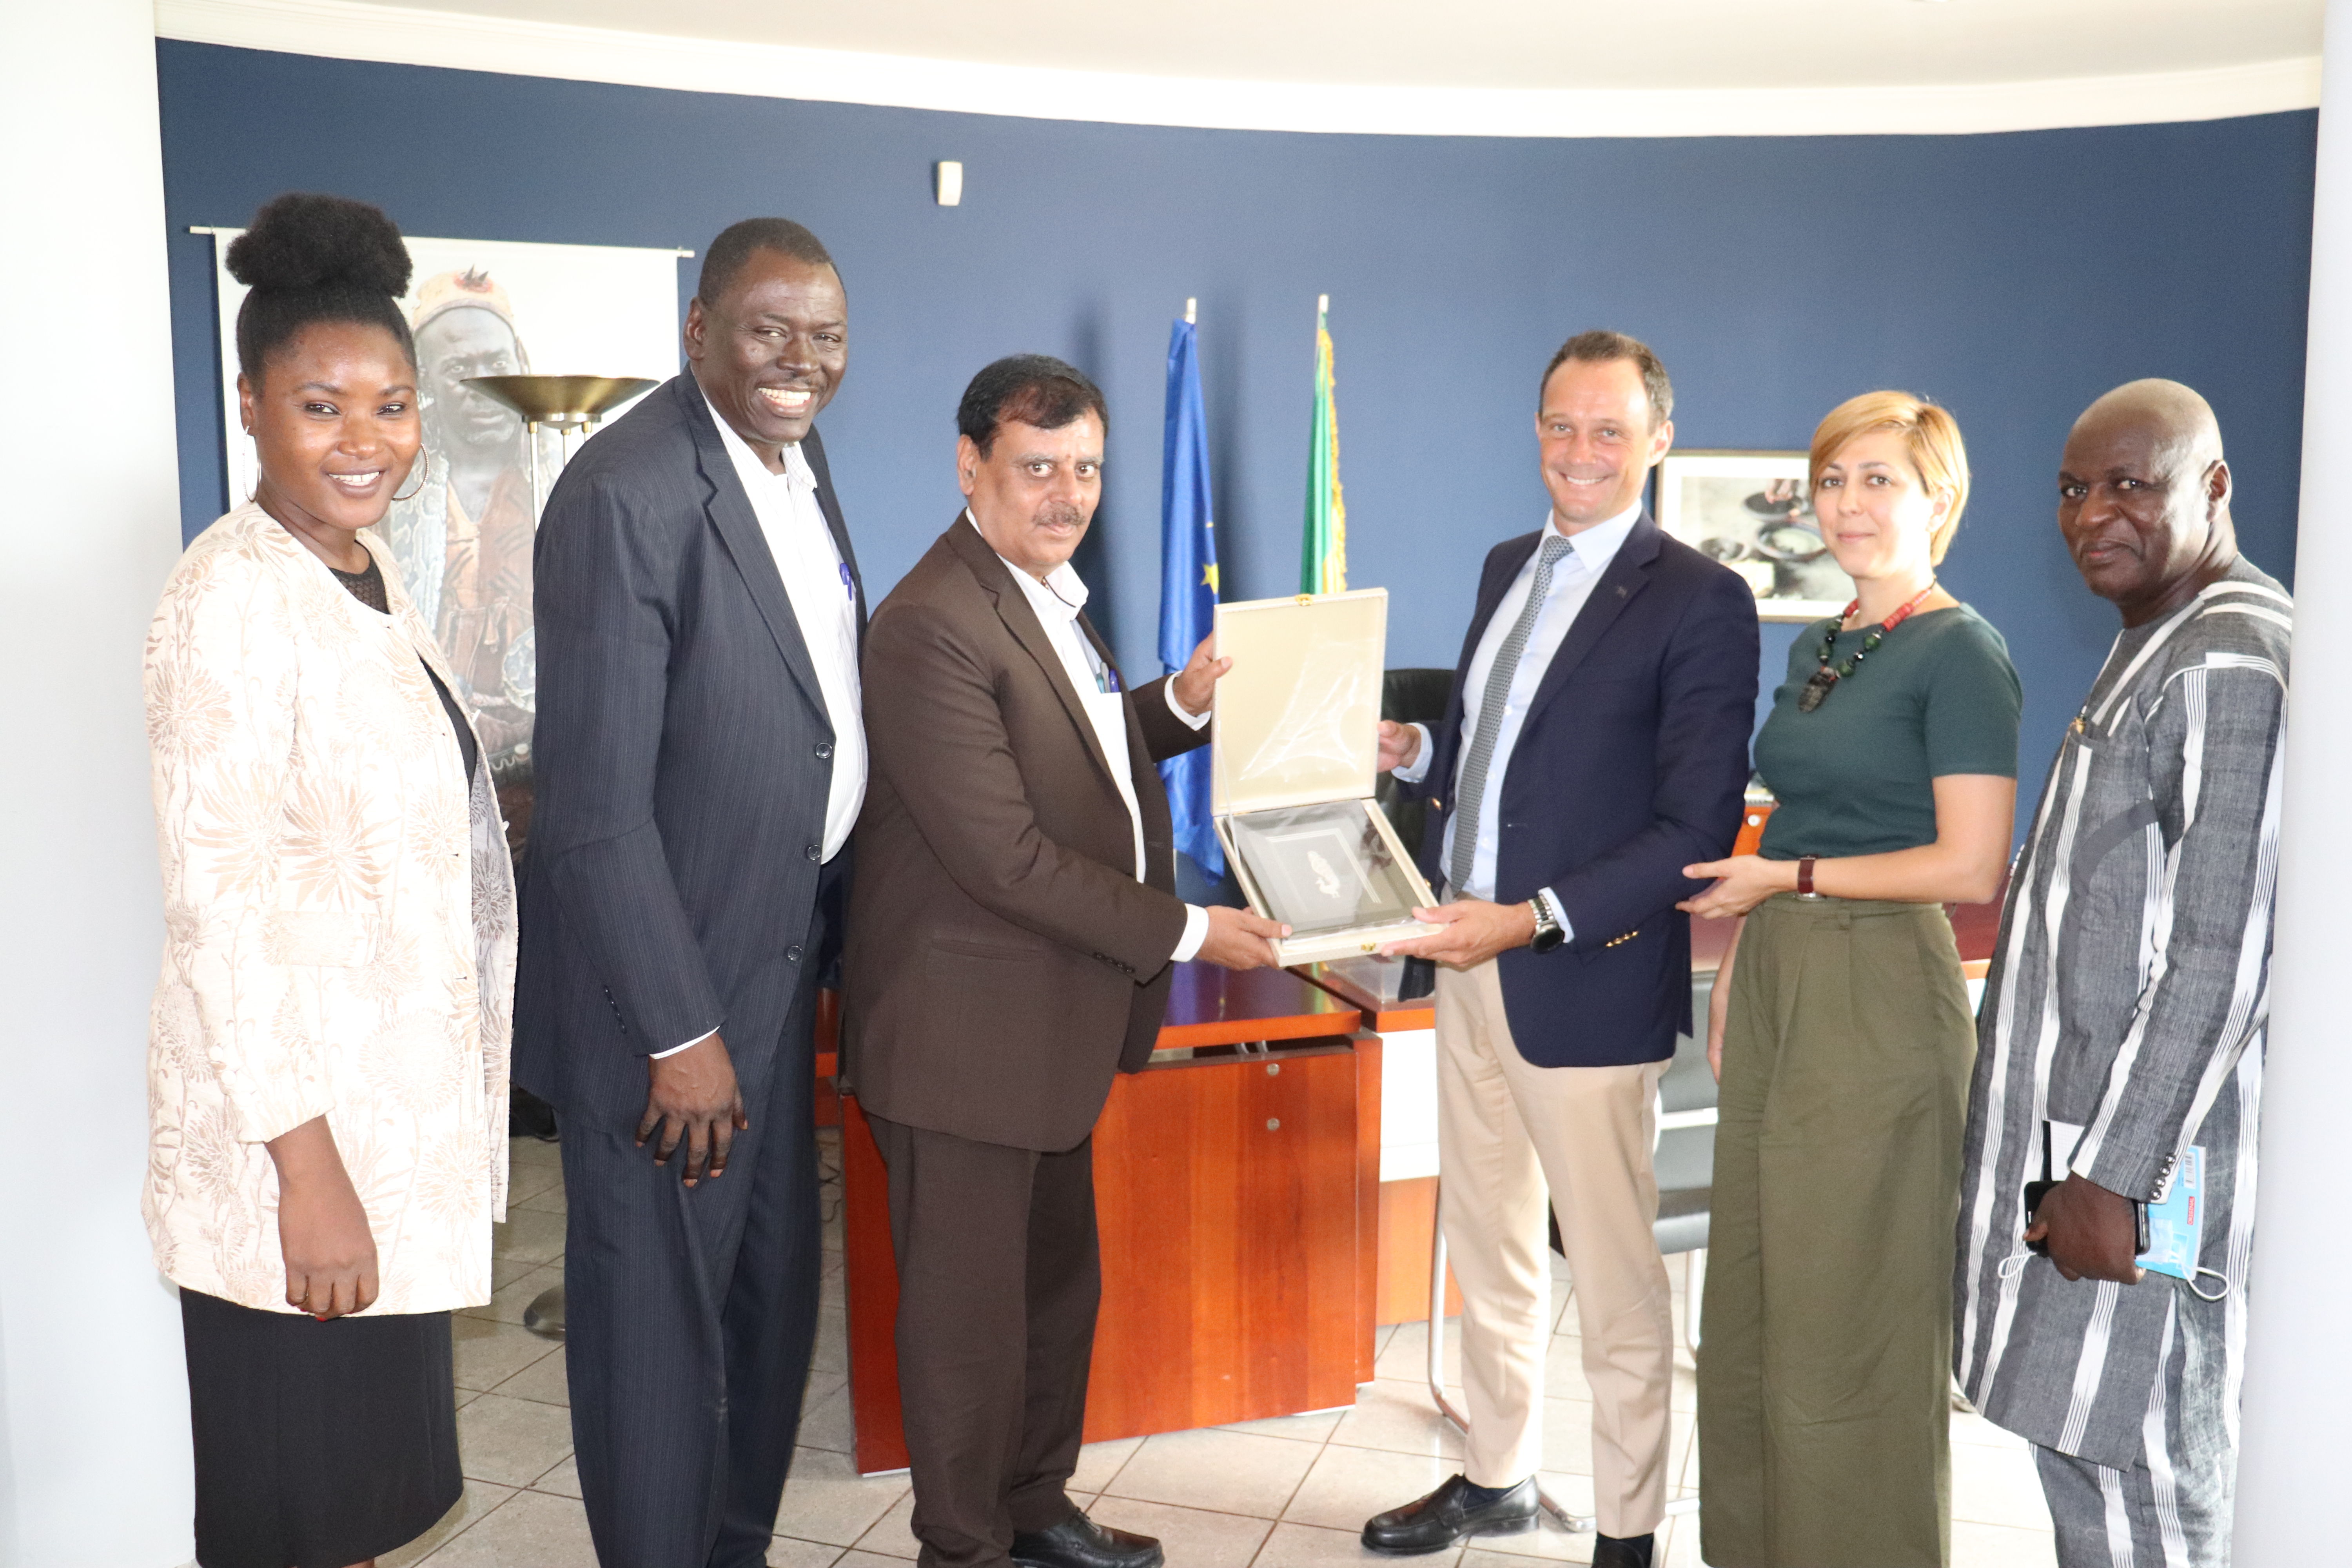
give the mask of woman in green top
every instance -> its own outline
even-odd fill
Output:
[[[1857,585],[1855,605],[1801,634],[1756,748],[1758,769],[1780,799],[1758,854],[1689,867],[1686,875],[1719,880],[1681,908],[1703,918],[1744,918],[1717,975],[1709,1015],[1709,1052],[1721,1084],[1698,1385],[1703,1557],[1719,1568],[1940,1568],[1949,1561],[1948,1402],[1954,1230],[1975,1028],[1945,904],[1995,897],[2011,841],[2020,686],[1998,631],[1937,585],[1935,574],[1968,497],[1966,452],[1949,413],[1907,395],[1881,391],[1848,401],[1822,422],[1810,454],[1815,510],[1830,550]]]

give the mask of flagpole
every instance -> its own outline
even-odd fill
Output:
[[[1338,479],[1338,445],[1333,392],[1332,356],[1328,323],[1328,294],[1318,294],[1315,338],[1315,396],[1311,419],[1307,494],[1303,539],[1299,593],[1306,595],[1345,591],[1345,536],[1344,508]]]

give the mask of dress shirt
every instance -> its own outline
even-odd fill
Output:
[[[1640,516],[1640,504],[1573,535],[1564,535],[1548,514],[1544,535],[1566,540],[1570,548],[1554,567],[1549,592],[1513,677],[1486,778],[1468,886],[1453,890],[1454,894],[1492,900],[1500,822],[1499,798],[1516,741],[1536,692],[1564,637]],[[1465,743],[1455,761],[1459,770],[1470,738],[1475,733],[1497,649],[1525,608],[1540,552],[1540,540],[1492,614],[1465,676],[1462,728]],[[1398,778],[1416,784],[1425,776],[1433,746],[1426,725],[1419,725],[1421,748],[1413,765],[1394,770]],[[1563,906],[1549,888],[1538,893],[1564,932],[1574,935]],[[1447,814],[1440,866],[1454,865],[1453,837],[1459,813]]]
[[[783,446],[784,473],[774,474],[712,405],[712,417],[780,573],[814,668],[835,738],[821,858],[829,862],[847,840],[864,799],[868,775],[868,753],[862,723],[855,589],[819,504],[815,477],[796,442]],[[709,1038],[708,1035],[652,1056],[667,1057]]]
[[[1066,676],[1080,698],[1130,819],[1135,853],[1135,878],[1145,881],[1147,868],[1139,805],[1134,792],[1125,717],[1125,699],[1106,664],[1076,626],[1088,595],[1088,590],[1066,561],[1041,580],[1000,554],[1059,655]],[[1204,908],[1187,904],[1186,925],[1171,961],[1186,962],[1196,955],[1207,934],[1208,916]],[[1196,731],[1209,721],[1209,714],[1190,714],[1175,699],[1173,680],[1162,684],[1170,711]],[[968,510],[963,520],[979,531]]]
[[[713,417],[782,579],[815,672],[835,740],[822,849],[823,859],[830,861],[848,839],[863,801],[868,775],[868,753],[862,723],[856,613],[854,587],[819,503],[816,479],[797,442],[783,446],[784,472],[775,474],[713,407]]]

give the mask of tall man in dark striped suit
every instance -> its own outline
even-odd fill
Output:
[[[2106,394],[2073,427],[2059,471],[2059,526],[2087,586],[2120,610],[2124,628],[2062,744],[2011,887],[1980,1017],[1958,1236],[1956,1364],[1963,1387],[1986,1417],[2033,1442],[2064,1568],[2220,1568],[2229,1558],[2267,998],[2292,605],[2281,585],[2238,554],[2229,508],[2232,483],[2211,409],[2176,382],[2141,381]],[[2187,1279],[2138,1267],[2135,1206],[2201,1184],[2200,1237]],[[2056,1180],[2029,1215],[2026,1184]]]
[[[765,1563],[794,1438],[816,1321],[821,1250],[812,1117],[814,1007],[818,976],[836,932],[846,844],[867,777],[856,661],[865,610],[854,556],[813,420],[837,389],[846,361],[845,295],[824,247],[801,226],[772,217],[732,226],[708,250],[684,331],[690,371],[653,392],[572,460],[547,504],[534,556],[539,704],[536,816],[526,875],[515,1076],[558,1108],[569,1212],[566,1265],[569,1378],[580,1483],[604,1568],[744,1568]]]

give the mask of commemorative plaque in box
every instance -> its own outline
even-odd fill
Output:
[[[1436,931],[1410,913],[1436,901],[1375,800],[1379,712],[1384,664],[1386,590],[1370,590],[1218,605],[1215,622],[1216,651],[1234,665],[1216,685],[1213,726],[1212,804],[1220,839],[1253,910],[1293,928],[1276,948],[1284,966],[1375,952],[1381,944]]]

